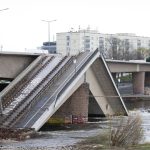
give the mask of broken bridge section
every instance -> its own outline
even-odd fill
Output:
[[[100,95],[104,95],[108,94],[107,90],[100,80],[109,80],[106,82],[112,82],[108,85],[113,92],[117,96],[116,100],[110,101],[110,99],[106,97],[102,100],[96,100],[104,113],[105,114],[115,115],[117,111],[120,111],[127,116],[127,111],[125,106],[118,92],[115,87],[109,72],[107,69],[100,74],[98,70],[99,68],[101,72],[101,67],[106,68],[106,64],[105,66],[104,61],[100,56],[98,49],[93,52],[88,52],[82,53],[76,56],[47,55],[43,55],[39,56],[36,60],[29,65],[27,69],[16,78],[1,94],[2,115],[1,120],[1,127],[18,128],[33,128],[38,131],[47,121],[66,101],[86,80],[89,84],[89,88],[94,96],[96,94]],[[109,109],[106,110],[102,108],[107,106],[104,104],[108,104]],[[99,93],[94,93],[94,91],[101,92]],[[107,77],[101,78],[102,75]],[[102,60],[102,63],[98,62]],[[114,107],[115,104],[118,107]]]

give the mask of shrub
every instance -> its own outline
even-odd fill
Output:
[[[111,132],[110,139],[111,137],[111,145],[114,146],[128,147],[129,146],[138,144],[141,140],[143,136],[142,123],[140,116],[129,116],[128,119],[123,119],[123,118],[119,121],[119,125],[117,127],[112,129]]]

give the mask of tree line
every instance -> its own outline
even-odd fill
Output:
[[[103,43],[103,46],[100,46],[100,50],[103,54],[105,58],[109,59],[120,60],[137,60],[135,59],[142,60],[148,58],[150,55],[150,49],[143,47],[140,46],[142,45],[138,45],[136,50],[135,47],[134,49],[133,43],[129,41],[129,39],[122,40],[118,38],[114,37],[109,37],[111,38],[106,38],[107,47],[106,45],[105,47]]]

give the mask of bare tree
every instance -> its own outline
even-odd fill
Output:
[[[106,58],[109,58],[119,60],[128,60],[143,59],[147,57],[148,56],[150,56],[150,50],[145,48],[134,49],[133,46],[132,41],[131,43],[129,39],[124,39],[122,40],[114,36],[110,36],[112,37],[109,37],[105,39],[108,44],[105,49],[107,49],[107,53]]]
[[[117,52],[118,46],[117,48],[118,44],[118,39],[112,36],[110,38],[106,38],[106,42],[108,42],[108,45],[109,49],[108,47],[109,51],[109,56],[111,56],[111,58],[116,59],[117,59]]]
[[[109,44],[109,57],[111,52],[111,56],[112,56],[111,58],[115,59],[120,60],[124,59],[127,60],[129,59],[129,55],[130,45],[129,41],[125,40],[122,40],[118,38],[111,36],[112,37],[106,38],[106,42],[110,43]]]
[[[150,49],[144,48],[145,47],[141,47],[137,49],[137,59],[145,59],[150,56]]]
[[[111,133],[111,142],[112,146],[118,146],[127,147],[133,145],[135,145],[139,143],[143,137],[142,123],[141,118],[140,116],[134,116],[136,117],[130,116],[129,117],[127,120],[123,119],[122,119],[119,124],[115,129],[114,127]]]

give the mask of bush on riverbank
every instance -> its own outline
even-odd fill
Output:
[[[134,116],[136,117],[130,116],[129,116],[127,120],[123,119],[121,119],[119,125],[117,127],[112,129],[111,136],[111,145],[114,146],[128,147],[133,145],[137,145],[142,139],[143,136],[142,123],[140,116]]]
[[[139,116],[129,116],[127,120],[126,116],[121,119],[117,119],[120,120],[115,125],[111,122],[115,119],[112,117],[111,119],[109,116],[108,127],[105,131],[94,137],[87,138],[86,140],[79,143],[78,148],[82,150],[86,150],[90,149],[95,150],[118,150],[127,150],[125,149],[132,150],[149,150],[150,148],[150,144],[145,144],[141,145],[138,143],[142,140],[143,136],[142,124],[141,117]]]

